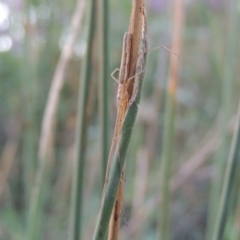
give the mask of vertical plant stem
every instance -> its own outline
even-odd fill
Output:
[[[109,58],[108,43],[109,39],[108,28],[109,5],[108,0],[101,0],[98,2],[99,8],[99,55],[100,71],[99,78],[100,76],[99,85],[99,110],[100,114],[101,134],[100,138],[101,148],[102,172],[103,184],[105,180],[105,172],[107,168],[107,164],[109,141],[108,131],[109,123],[108,118],[109,120],[108,107],[108,93],[109,71]]]
[[[237,170],[238,169],[240,154],[240,102],[239,100],[238,114],[237,125],[237,129],[234,134],[229,155],[229,160],[228,158],[226,173],[225,175],[223,188],[220,200],[219,208],[217,213],[216,220],[214,227],[213,237],[212,240],[219,240],[223,239],[223,236],[227,219],[226,213],[227,213],[231,197],[232,189],[233,191],[234,178],[236,178],[237,174],[239,174]]]
[[[76,143],[77,152],[76,156],[76,160],[74,168],[74,173],[72,193],[71,212],[71,221],[70,232],[69,232],[71,240],[78,240],[81,236],[82,222],[83,198],[82,194],[83,190],[84,170],[85,166],[85,155],[86,135],[87,121],[86,123],[87,106],[87,102],[89,91],[91,72],[91,59],[93,46],[93,42],[95,26],[95,14],[96,2],[95,0],[91,0],[89,6],[89,13],[87,45],[87,50],[85,59],[83,64],[82,71],[82,75],[81,82],[79,90],[79,94],[78,113],[77,120]]]
[[[78,0],[76,9],[73,15],[71,23],[71,31],[67,42],[61,55],[53,78],[52,83],[47,102],[44,114],[41,132],[39,147],[38,157],[39,163],[39,167],[37,172],[33,190],[31,196],[29,210],[28,222],[27,239],[30,240],[35,240],[37,235],[37,231],[39,227],[41,211],[42,193],[45,188],[48,177],[48,173],[47,164],[50,160],[50,150],[49,145],[53,145],[51,143],[53,139],[53,131],[55,123],[56,112],[60,94],[64,81],[66,67],[72,55],[72,49],[74,45],[77,35],[77,30],[79,29],[81,21],[83,5],[83,0]]]
[[[132,38],[131,42],[130,55],[130,60],[128,68],[129,68],[129,77],[135,76],[136,71],[136,66],[137,62],[139,45],[140,37],[140,32],[142,28],[142,15],[145,10],[144,1],[142,0],[137,0],[139,1],[134,0],[132,3],[132,9],[129,28],[128,32],[131,34]],[[120,218],[121,210],[118,206],[122,206],[123,197],[122,192],[123,194],[123,188],[124,184],[120,184],[118,190],[117,197],[115,202],[115,206],[113,210],[110,225],[111,229],[109,229],[109,233],[108,240],[118,240],[119,231],[121,216]],[[126,110],[126,104],[132,95],[134,88],[134,78],[128,81],[127,89],[128,99],[125,103],[122,103],[124,107],[120,107],[118,110],[118,116],[116,123],[115,132],[117,137],[118,137]],[[124,172],[121,177],[124,183]],[[118,212],[115,211],[118,210]]]
[[[31,196],[29,209],[28,222],[27,231],[27,235],[26,239],[29,240],[35,240],[37,237],[41,218],[41,214],[40,210],[43,197],[43,193],[45,184],[44,179],[45,181],[46,176],[48,176],[47,171],[48,170],[45,166],[45,162],[48,159],[44,159],[44,160],[40,162],[40,165],[36,174],[35,185],[32,191]]]
[[[15,121],[11,121],[14,123],[12,124],[11,125],[11,131],[10,133],[7,141],[3,148],[2,152],[0,156],[0,200],[1,200],[4,193],[5,188],[7,187],[8,180],[12,169],[13,163],[16,157],[19,144],[21,128],[20,130],[20,124]]]
[[[138,58],[138,52],[140,39],[140,35],[142,28],[142,15],[145,10],[144,1],[145,0],[133,0],[132,3],[132,9],[129,27],[128,32],[133,35],[132,36],[131,56],[131,60],[129,64],[129,77],[131,77],[135,75],[136,70],[136,66]],[[130,97],[133,90],[134,78],[132,78],[128,88],[128,90]]]
[[[160,221],[161,223],[161,240],[165,240],[169,239],[169,224],[170,213],[169,209],[170,201],[170,188],[171,168],[173,160],[174,144],[174,129],[175,125],[176,103],[176,97],[178,85],[180,63],[178,58],[174,55],[171,55],[170,62],[170,68],[166,106],[165,124],[163,140],[162,165],[162,169],[161,173],[162,180],[161,185],[162,183],[162,204]],[[182,41],[183,15],[183,0],[177,0],[173,1],[174,5],[173,17],[173,28],[172,45],[171,50],[181,55]]]
[[[144,68],[145,70],[147,44],[146,37],[146,20],[144,4],[136,11],[140,11],[140,15],[143,19],[144,22],[142,30],[143,52],[139,57],[136,69],[134,70],[138,72],[135,78],[133,89],[134,90],[131,95],[126,94],[128,92],[121,92],[122,96],[120,96],[121,101],[118,108],[118,112],[115,130],[114,138],[115,140],[117,136],[117,142],[113,140],[110,152],[109,157],[107,169],[106,180],[103,191],[101,206],[93,238],[95,240],[105,240],[107,234],[109,223],[110,218],[115,204],[115,208],[122,205],[122,198],[117,198],[116,201],[116,196],[122,195],[118,193],[122,190],[122,187],[119,187],[120,181],[123,178],[126,159],[126,155],[131,135],[137,112],[140,99],[142,85],[142,81],[144,76]],[[118,239],[118,233],[110,230],[109,239]],[[113,228],[118,230],[119,216],[118,217],[116,223],[110,224]],[[128,87],[129,81],[125,82],[127,83],[123,83],[124,87]],[[129,88],[122,88],[126,91]],[[112,218],[115,222],[114,216]],[[115,238],[111,237],[115,236]]]
[[[62,52],[56,67],[52,81],[43,118],[41,130],[41,133],[39,147],[39,158],[44,159],[49,153],[49,147],[53,134],[56,116],[57,108],[59,101],[60,94],[64,84],[66,69],[71,58],[73,53],[73,48],[76,41],[79,30],[81,26],[85,1],[83,0],[77,0],[76,7],[73,16],[71,20],[70,29],[70,33]]]
[[[167,79],[165,77],[161,80],[162,76],[166,76],[168,74],[165,72],[167,69],[167,54],[170,54],[166,51],[159,51],[158,64],[158,69],[156,72],[155,76],[156,79],[154,84],[153,97],[156,113],[158,113],[156,118],[150,126],[148,131],[147,134],[147,139],[149,139],[148,143],[149,155],[149,161],[150,163],[157,157],[158,153],[156,150],[158,136],[159,132],[158,127],[162,125],[163,118],[161,113],[162,109],[162,107],[164,104],[163,99],[164,97],[163,90],[167,83]],[[167,36],[166,39],[160,40],[165,44],[163,45],[167,45]]]
[[[169,95],[167,100],[166,113],[164,135],[163,139],[164,139],[163,147],[162,170],[161,172],[162,176],[162,189],[161,193],[162,193],[161,224],[161,239],[165,240],[168,239],[169,231],[169,218],[170,210],[169,212],[170,198],[170,186],[171,168],[173,155],[174,143],[174,125],[175,121],[176,103],[176,96],[174,95]]]
[[[119,142],[119,146],[115,152],[113,161],[112,162],[112,170],[109,177],[109,182],[104,191],[103,196],[103,200],[102,202],[99,216],[95,230],[93,240],[105,240],[113,207],[115,203],[116,197],[118,190],[118,188],[124,167],[125,163],[125,159],[132,131],[133,124],[135,120],[137,112],[137,105],[133,103],[130,109],[129,107],[128,113],[125,118],[123,126],[123,130],[121,138]]]
[[[26,31],[24,44],[24,48],[25,60],[22,65],[23,73],[22,82],[24,102],[24,124],[25,128],[23,138],[23,153],[24,179],[25,201],[26,206],[30,205],[29,204],[30,194],[32,186],[32,180],[34,176],[35,168],[36,164],[37,148],[37,128],[36,106],[38,93],[37,92],[37,81],[36,66],[37,64],[33,46],[34,42],[32,39],[34,39],[34,31],[35,26],[30,21],[30,3],[28,0],[25,7],[26,15]]]
[[[229,119],[231,110],[231,102],[233,87],[235,62],[237,54],[238,39],[239,25],[238,23],[240,18],[237,10],[237,6],[238,0],[233,0],[230,2],[229,13],[230,17],[228,37],[227,44],[227,53],[226,57],[224,73],[222,85],[222,98],[220,114],[221,120],[220,127],[221,137],[220,135],[221,141],[219,150],[216,155],[214,165],[216,168],[216,178],[213,179],[210,196],[209,211],[207,228],[206,239],[208,240],[212,239],[213,229],[215,219],[222,187],[223,180],[222,179],[226,165],[225,160],[225,153],[228,146],[227,137],[227,123]]]
[[[238,190],[238,192],[237,207],[235,217],[234,227],[236,232],[237,238],[238,239],[240,239],[240,189],[239,191],[240,187]],[[240,184],[240,181],[239,182]]]
[[[33,37],[32,33],[35,26],[31,23],[29,13],[30,15],[30,10],[31,2],[27,0],[26,5],[26,13],[27,17],[26,26],[26,31],[24,47],[25,49],[26,60],[24,63],[24,95],[26,96],[26,100],[25,104],[26,108],[25,117],[25,123],[24,123],[27,127],[24,133],[23,145],[24,159],[25,200],[26,208],[27,235],[27,239],[36,239],[32,236],[37,232],[37,221],[36,219],[32,222],[34,218],[32,218],[33,214],[32,206],[36,206],[33,203],[33,198],[32,196],[36,194],[33,191],[33,182],[36,164],[37,156],[37,124],[36,111],[35,111],[37,99],[37,81],[36,66],[34,66],[34,52],[32,47],[33,41],[32,42]],[[30,204],[30,210],[27,208]],[[34,203],[38,204],[37,202]]]
[[[119,234],[120,223],[122,206],[123,202],[122,200],[123,198],[123,189],[124,179],[124,175],[122,174],[118,188],[116,199],[113,210],[111,216],[109,227],[108,240],[118,240]],[[125,168],[126,167],[122,168],[125,169]]]

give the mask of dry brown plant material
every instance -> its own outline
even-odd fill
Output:
[[[77,6],[72,19],[70,29],[70,34],[68,39],[64,47],[55,71],[50,89],[46,106],[44,113],[41,132],[39,148],[39,159],[42,160],[50,156],[51,152],[53,137],[53,131],[55,124],[56,113],[59,100],[60,93],[63,87],[66,70],[68,63],[72,56],[74,44],[76,40],[78,32],[80,28],[82,21],[83,13],[85,2],[84,0],[78,0]]]
[[[115,128],[114,132],[114,136],[111,148],[110,155],[109,159],[111,160],[115,149],[117,144],[117,140],[120,136],[122,125],[130,99],[132,98],[134,86],[134,77],[133,77],[136,73],[136,65],[139,54],[139,49],[140,35],[142,28],[142,21],[143,15],[145,19],[145,8],[143,0],[134,0],[132,4],[132,9],[130,23],[128,33],[124,36],[129,38],[127,46],[123,46],[127,52],[125,57],[124,52],[123,53],[122,62],[120,72],[120,77],[122,76],[121,72],[124,67],[125,82],[123,79],[119,79],[118,102],[117,116]],[[116,240],[118,239],[121,216],[121,209],[123,205],[123,191],[124,173],[122,175],[117,195],[110,222],[109,232],[108,236],[108,240]],[[110,160],[108,163],[106,181],[108,181],[108,177],[110,165]]]

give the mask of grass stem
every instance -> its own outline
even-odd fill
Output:
[[[99,66],[100,71],[99,78],[99,110],[100,114],[101,136],[100,135],[101,143],[101,154],[102,168],[103,184],[105,180],[105,172],[107,168],[107,162],[109,146],[109,142],[108,129],[109,123],[108,118],[109,120],[108,107],[108,94],[109,70],[109,53],[108,46],[109,36],[108,32],[109,26],[108,28],[109,23],[108,19],[109,11],[109,4],[108,0],[100,0],[98,4],[99,6],[99,60],[100,68]]]
[[[174,143],[174,133],[175,123],[176,107],[177,87],[178,89],[179,73],[180,63],[178,58],[174,55],[171,55],[170,62],[170,67],[167,98],[166,105],[165,125],[163,138],[161,179],[161,183],[162,189],[161,188],[162,198],[162,203],[161,214],[160,218],[161,240],[165,240],[169,239],[169,227],[170,213],[169,209],[170,201],[170,187],[171,169],[173,161]],[[182,46],[182,39],[183,17],[183,0],[176,0],[174,6],[173,17],[173,28],[172,45],[171,49],[179,55],[180,55]]]
[[[88,26],[87,47],[86,56],[83,62],[81,83],[79,89],[79,94],[78,113],[77,120],[76,143],[76,152],[77,150],[76,158],[76,162],[74,168],[74,173],[72,191],[71,214],[70,230],[69,235],[71,240],[76,240],[80,239],[81,235],[82,226],[83,196],[82,197],[83,190],[83,186],[85,163],[86,132],[87,124],[86,120],[87,118],[87,103],[89,92],[90,86],[92,54],[93,47],[93,43],[95,27],[95,17],[96,1],[92,0],[89,3],[89,10],[88,14],[89,19]]]
[[[220,200],[219,208],[217,213],[216,220],[214,227],[213,237],[212,240],[222,240],[223,238],[225,227],[226,221],[227,223],[227,218],[226,214],[228,210],[234,184],[234,180],[239,172],[237,170],[239,165],[240,149],[240,100],[239,102],[238,116],[237,123],[237,128],[234,134],[228,159],[226,172],[225,175],[223,188]]]

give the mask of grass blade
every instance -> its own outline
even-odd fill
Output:
[[[82,202],[83,198],[82,194],[83,190],[83,185],[85,162],[85,144],[87,123],[86,121],[87,103],[89,92],[90,81],[91,73],[91,58],[92,54],[93,44],[95,25],[95,14],[96,2],[95,0],[91,0],[89,6],[89,15],[87,45],[87,51],[82,70],[82,81],[80,85],[79,94],[78,113],[77,120],[76,143],[77,152],[76,157],[76,166],[74,166],[74,173],[72,193],[71,212],[71,223],[69,235],[71,240],[77,240],[81,237],[82,221],[82,212],[83,204]]]
[[[107,175],[107,180],[104,187],[102,199],[101,207],[98,219],[93,238],[94,240],[98,240],[105,239],[108,230],[109,222],[114,206],[117,193],[119,190],[119,185],[123,175],[123,172],[126,160],[126,155],[132,131],[133,127],[136,117],[141,94],[142,82],[144,76],[144,72],[146,61],[147,52],[146,29],[145,15],[143,12],[143,33],[142,37],[143,43],[143,54],[140,55],[137,65],[136,72],[141,74],[136,74],[133,94],[131,98],[128,103],[122,127],[119,134],[119,138],[114,154],[110,153],[113,157],[113,159],[110,159],[111,163],[111,168],[109,174],[109,178]],[[110,235],[109,239],[113,239]],[[113,234],[116,236],[116,233]]]
[[[214,231],[212,240],[219,240],[223,239],[223,237],[225,226],[227,219],[226,213],[227,213],[231,197],[231,195],[234,183],[234,179],[235,179],[238,173],[237,171],[239,162],[240,154],[240,100],[239,103],[238,116],[237,125],[237,129],[233,137],[232,143],[226,170],[224,182],[223,189],[221,196],[220,203],[214,228]]]
[[[178,74],[180,66],[180,61],[175,55],[171,55],[170,64],[170,69],[168,87],[167,100],[166,105],[165,126],[163,139],[162,166],[161,176],[162,180],[161,182],[162,186],[161,192],[162,194],[162,204],[160,221],[161,225],[161,240],[165,240],[169,239],[169,218],[170,210],[169,212],[170,192],[171,166],[173,161],[174,143],[174,132],[175,122],[177,89],[178,85]],[[174,18],[173,21],[174,27],[173,25],[172,48],[170,49],[180,55],[182,46],[182,41],[183,15],[183,0],[176,0],[174,6],[174,10],[173,14]]]
[[[227,51],[224,72],[222,87],[222,99],[220,113],[221,121],[220,126],[221,140],[220,147],[216,155],[215,160],[216,171],[217,173],[215,178],[213,179],[211,192],[210,195],[209,212],[207,228],[206,239],[209,240],[212,238],[214,222],[216,218],[216,214],[217,210],[223,182],[222,178],[226,165],[225,158],[226,154],[225,154],[228,147],[227,136],[227,124],[230,117],[231,102],[233,89],[234,80],[234,76],[235,62],[237,55],[238,38],[239,20],[239,15],[236,7],[238,1],[232,0],[229,8],[230,20],[230,25],[227,44]]]
[[[100,68],[99,91],[99,109],[100,113],[101,137],[100,135],[101,143],[101,154],[102,168],[103,184],[105,180],[105,172],[107,168],[107,164],[109,145],[108,129],[109,123],[108,118],[109,120],[108,107],[108,93],[109,71],[109,58],[108,43],[109,39],[108,30],[109,29],[108,24],[109,6],[108,0],[102,0],[98,2],[99,8],[99,55],[100,65],[99,70]]]

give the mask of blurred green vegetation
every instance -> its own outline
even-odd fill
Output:
[[[64,1],[13,0],[0,2],[0,43],[0,231],[0,240],[16,240],[25,239],[27,228],[27,218],[31,193],[35,182],[35,174],[39,167],[38,155],[39,141],[42,121],[50,86],[62,48],[69,33],[69,28],[76,1]],[[171,239],[198,240],[205,239],[209,209],[211,184],[216,175],[215,159],[219,150],[218,145],[220,135],[219,118],[222,108],[224,70],[228,64],[226,57],[230,27],[229,1],[185,1],[185,22],[181,60],[181,70],[177,100],[174,159],[172,176],[180,183],[182,175],[177,173],[184,167],[190,171],[189,176],[171,194]],[[121,239],[157,239],[157,221],[159,212],[155,207],[160,191],[160,169],[165,93],[168,74],[169,52],[161,50],[149,53],[143,89],[143,95],[128,153],[124,199],[124,218],[129,224],[122,222]],[[81,64],[86,47],[86,22],[84,18],[73,50],[73,54],[66,70],[65,83],[61,92],[57,113],[53,153],[48,165],[49,177],[47,186],[44,190],[42,216],[38,222],[38,239],[67,239],[69,220],[71,187],[75,152],[74,148],[75,140],[77,104]],[[92,66],[92,77],[90,93],[86,151],[86,165],[84,181],[83,200],[84,220],[82,224],[83,239],[91,239],[97,218],[102,190],[102,171],[100,149],[99,109],[97,89],[99,76],[97,35],[96,34]],[[119,1],[109,1],[110,23],[109,35],[110,71],[118,67],[120,63],[123,34],[128,28],[132,2],[127,0]],[[158,0],[147,0],[147,7],[149,48],[164,45],[170,48],[172,19],[168,1]],[[236,56],[234,63],[231,67],[232,75],[232,90],[226,118],[227,128],[223,157],[227,162],[233,131],[233,120],[236,115],[240,89],[239,46],[233,51]],[[226,239],[234,240],[240,238],[240,204],[238,197],[234,213],[230,211],[225,233]],[[117,83],[109,77],[109,136],[112,137],[116,114],[116,105]],[[133,230],[132,218],[140,209],[145,211],[135,224],[138,226]],[[206,153],[202,148],[213,135],[215,137]],[[197,168],[187,165],[189,161],[196,162],[199,158],[203,161]],[[139,208],[134,207],[134,199],[141,198]],[[238,22],[240,1],[235,1]],[[240,39],[239,29],[235,34],[235,38]],[[238,184],[235,195],[239,196]]]

